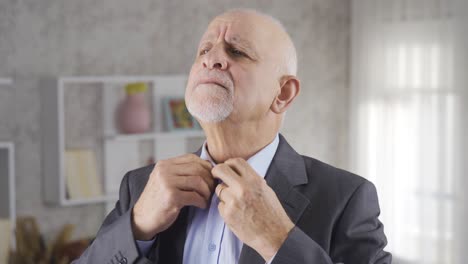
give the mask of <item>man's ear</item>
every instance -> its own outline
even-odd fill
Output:
[[[300,82],[296,76],[291,75],[281,76],[280,83],[280,87],[279,92],[275,98],[271,106],[271,109],[274,113],[279,114],[285,112],[291,103],[300,92]]]

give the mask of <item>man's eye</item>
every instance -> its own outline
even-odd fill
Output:
[[[231,49],[231,53],[237,56],[244,56],[247,55],[243,52],[237,49]]]

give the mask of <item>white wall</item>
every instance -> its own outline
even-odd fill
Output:
[[[277,17],[285,24],[297,46],[299,57],[299,75],[302,80],[302,92],[296,103],[288,113],[283,132],[291,144],[300,152],[339,166],[346,167],[347,139],[348,127],[347,122],[348,94],[349,0],[268,1],[264,0],[246,1],[210,1],[184,1],[180,0],[162,1],[149,0],[135,1],[113,0],[92,1],[34,0],[1,0],[0,8],[0,76],[14,78],[13,89],[0,88],[0,140],[10,140],[16,142],[17,176],[17,209],[19,215],[33,215],[38,219],[40,228],[49,235],[55,234],[66,222],[78,225],[75,235],[79,237],[94,234],[102,220],[100,214],[103,209],[102,205],[93,205],[68,208],[49,207],[43,203],[41,162],[40,81],[44,78],[65,75],[95,75],[130,74],[143,75],[188,73],[198,41],[207,24],[214,15],[233,7],[253,7]]]

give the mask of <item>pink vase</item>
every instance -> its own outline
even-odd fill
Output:
[[[143,133],[147,132],[150,128],[151,124],[151,115],[149,107],[145,99],[145,93],[141,92],[131,94],[127,94],[124,100],[120,104],[117,113],[117,126],[121,133],[129,134],[138,133]]]

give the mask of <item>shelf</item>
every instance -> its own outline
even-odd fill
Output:
[[[62,202],[62,205],[67,206],[83,205],[88,204],[96,204],[106,202],[113,202],[115,203],[118,199],[118,195],[110,195],[106,196],[101,196],[92,198],[72,199],[67,199]]]
[[[41,116],[44,127],[43,136],[43,151],[42,160],[45,185],[44,199],[47,203],[60,206],[69,206],[104,203],[108,213],[115,204],[121,181],[126,172],[161,160],[195,151],[199,148],[205,139],[204,131],[200,130],[181,130],[166,132],[168,128],[165,122],[164,100],[168,98],[183,98],[187,79],[186,75],[164,75],[162,76],[72,76],[43,80],[41,84],[41,98],[43,106]],[[116,111],[126,95],[124,87],[131,82],[144,82],[149,87],[145,96],[150,108],[152,124],[149,133],[135,134],[120,134],[115,122]],[[80,198],[89,196],[79,193],[79,189],[75,189],[72,198],[67,196],[70,192],[66,175],[68,151],[94,152],[96,163],[96,175],[92,177],[93,181],[86,181],[85,176],[72,177],[73,180],[79,179],[85,182],[94,182],[95,177],[102,183],[102,192],[94,192],[96,196],[92,198]],[[74,183],[70,186],[81,186]],[[87,173],[88,176],[95,173]]]
[[[15,204],[16,198],[15,191],[16,187],[15,182],[15,164],[14,160],[15,156],[15,150],[13,142],[0,142],[0,218],[4,219],[8,219],[10,226],[10,244],[12,249],[16,249],[15,231],[14,233],[16,222],[16,208]]]
[[[81,83],[83,84],[88,83],[101,83],[116,84],[132,82],[153,82],[157,79],[162,77],[160,76],[72,76],[68,77],[61,77],[58,81],[65,83]]]

